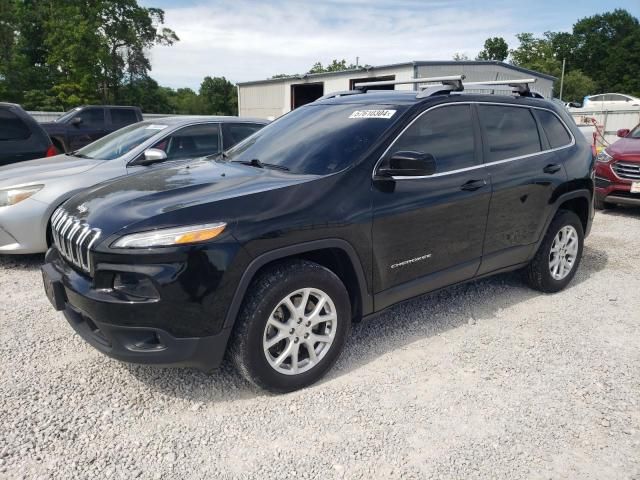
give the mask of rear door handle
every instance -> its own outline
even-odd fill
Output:
[[[462,185],[460,186],[461,190],[468,191],[474,191],[479,189],[487,185],[487,184],[486,180],[482,179],[478,180],[470,180]]]
[[[552,174],[556,173],[561,170],[561,166],[557,164],[548,164],[550,165],[545,166],[543,170],[545,173]]]

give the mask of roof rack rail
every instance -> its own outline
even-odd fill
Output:
[[[366,93],[371,87],[382,86],[412,84],[417,85],[420,89],[415,98],[426,98],[438,94],[448,94],[452,92],[461,92],[470,87],[474,89],[501,90],[510,90],[513,94],[517,94],[524,97],[544,98],[541,94],[531,91],[529,85],[536,82],[536,78],[514,79],[496,80],[472,82],[463,82],[466,76],[462,75],[416,78],[408,80],[398,80],[363,82],[356,83],[353,90],[334,92],[320,97],[316,101],[324,100],[337,97],[354,95]],[[434,85],[418,85],[426,83],[436,84]]]
[[[353,95],[362,94],[367,92],[357,89],[355,90],[339,91],[330,93],[322,96],[315,100],[315,101],[319,101],[333,98],[337,97]]]
[[[463,75],[455,75],[451,76],[428,77],[405,80],[393,80],[383,81],[361,82],[354,84],[354,89],[362,90],[366,92],[370,87],[395,85],[414,84],[429,83],[454,84],[462,89],[462,80],[466,77]]]
[[[475,87],[475,89],[503,90],[499,88],[494,87],[508,87],[506,89],[510,89],[514,93],[516,93],[522,96],[535,96],[540,94],[531,91],[529,85],[529,84],[537,82],[535,78],[527,78],[523,79],[512,79],[488,81],[471,82],[465,83],[465,87]]]

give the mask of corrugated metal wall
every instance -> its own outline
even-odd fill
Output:
[[[346,72],[342,74],[315,75],[302,79],[283,79],[277,82],[258,82],[239,85],[239,115],[244,116],[250,116],[264,118],[277,117],[290,111],[291,99],[291,85],[298,84],[323,82],[324,86],[324,94],[350,89],[349,80],[358,78],[394,75],[397,80],[408,80],[414,77],[414,67],[410,64],[381,68],[374,68],[367,72]],[[534,77],[538,79],[532,89],[548,98],[552,97],[554,81],[523,72],[500,65],[491,64],[479,65],[449,62],[441,65],[423,65],[416,67],[418,77],[429,77],[464,74],[468,82],[509,79],[517,79]],[[396,90],[412,90],[414,85],[397,85]],[[483,93],[493,93],[489,90],[467,90],[472,92]]]

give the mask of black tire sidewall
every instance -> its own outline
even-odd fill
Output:
[[[553,293],[564,289],[571,281],[575,275],[579,267],[582,258],[584,243],[584,230],[580,218],[574,213],[570,211],[562,210],[556,216],[550,225],[536,257],[530,266],[530,277],[535,277],[535,287],[549,293]],[[578,236],[578,251],[575,262],[571,271],[566,277],[560,280],[553,279],[549,267],[549,259],[551,247],[556,236],[561,229],[567,226],[571,226],[576,229]]]
[[[256,302],[249,302],[248,306],[252,311],[245,309],[240,320],[245,322],[244,336],[243,362],[251,381],[268,390],[281,393],[296,390],[316,382],[320,378],[331,368],[339,356],[349,333],[351,324],[351,309],[348,294],[340,279],[331,271],[316,264],[313,268],[296,265],[283,275],[282,273],[275,279],[265,288],[259,288],[260,299]],[[330,349],[318,364],[309,371],[295,375],[286,375],[275,371],[268,362],[264,353],[262,344],[264,332],[268,318],[281,300],[293,292],[304,288],[315,288],[323,291],[330,297],[336,307],[337,319],[336,335]]]

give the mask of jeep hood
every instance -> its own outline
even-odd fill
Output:
[[[216,162],[209,160],[199,160],[173,167],[163,167],[109,181],[86,190],[73,197],[62,206],[72,215],[85,221],[92,227],[101,229],[104,237],[130,226],[138,227],[150,220],[154,228],[181,224],[184,218],[181,214],[188,208],[193,213],[196,209],[203,219],[223,220],[218,213],[219,206],[214,203],[240,196],[245,196],[307,182],[318,177],[314,175],[301,175],[226,162]]]
[[[9,187],[22,184],[34,184],[41,183],[46,184],[49,180],[61,177],[65,177],[85,172],[103,163],[103,161],[97,160],[79,158],[63,154],[52,157],[44,158],[21,162],[0,167],[0,188]]]

